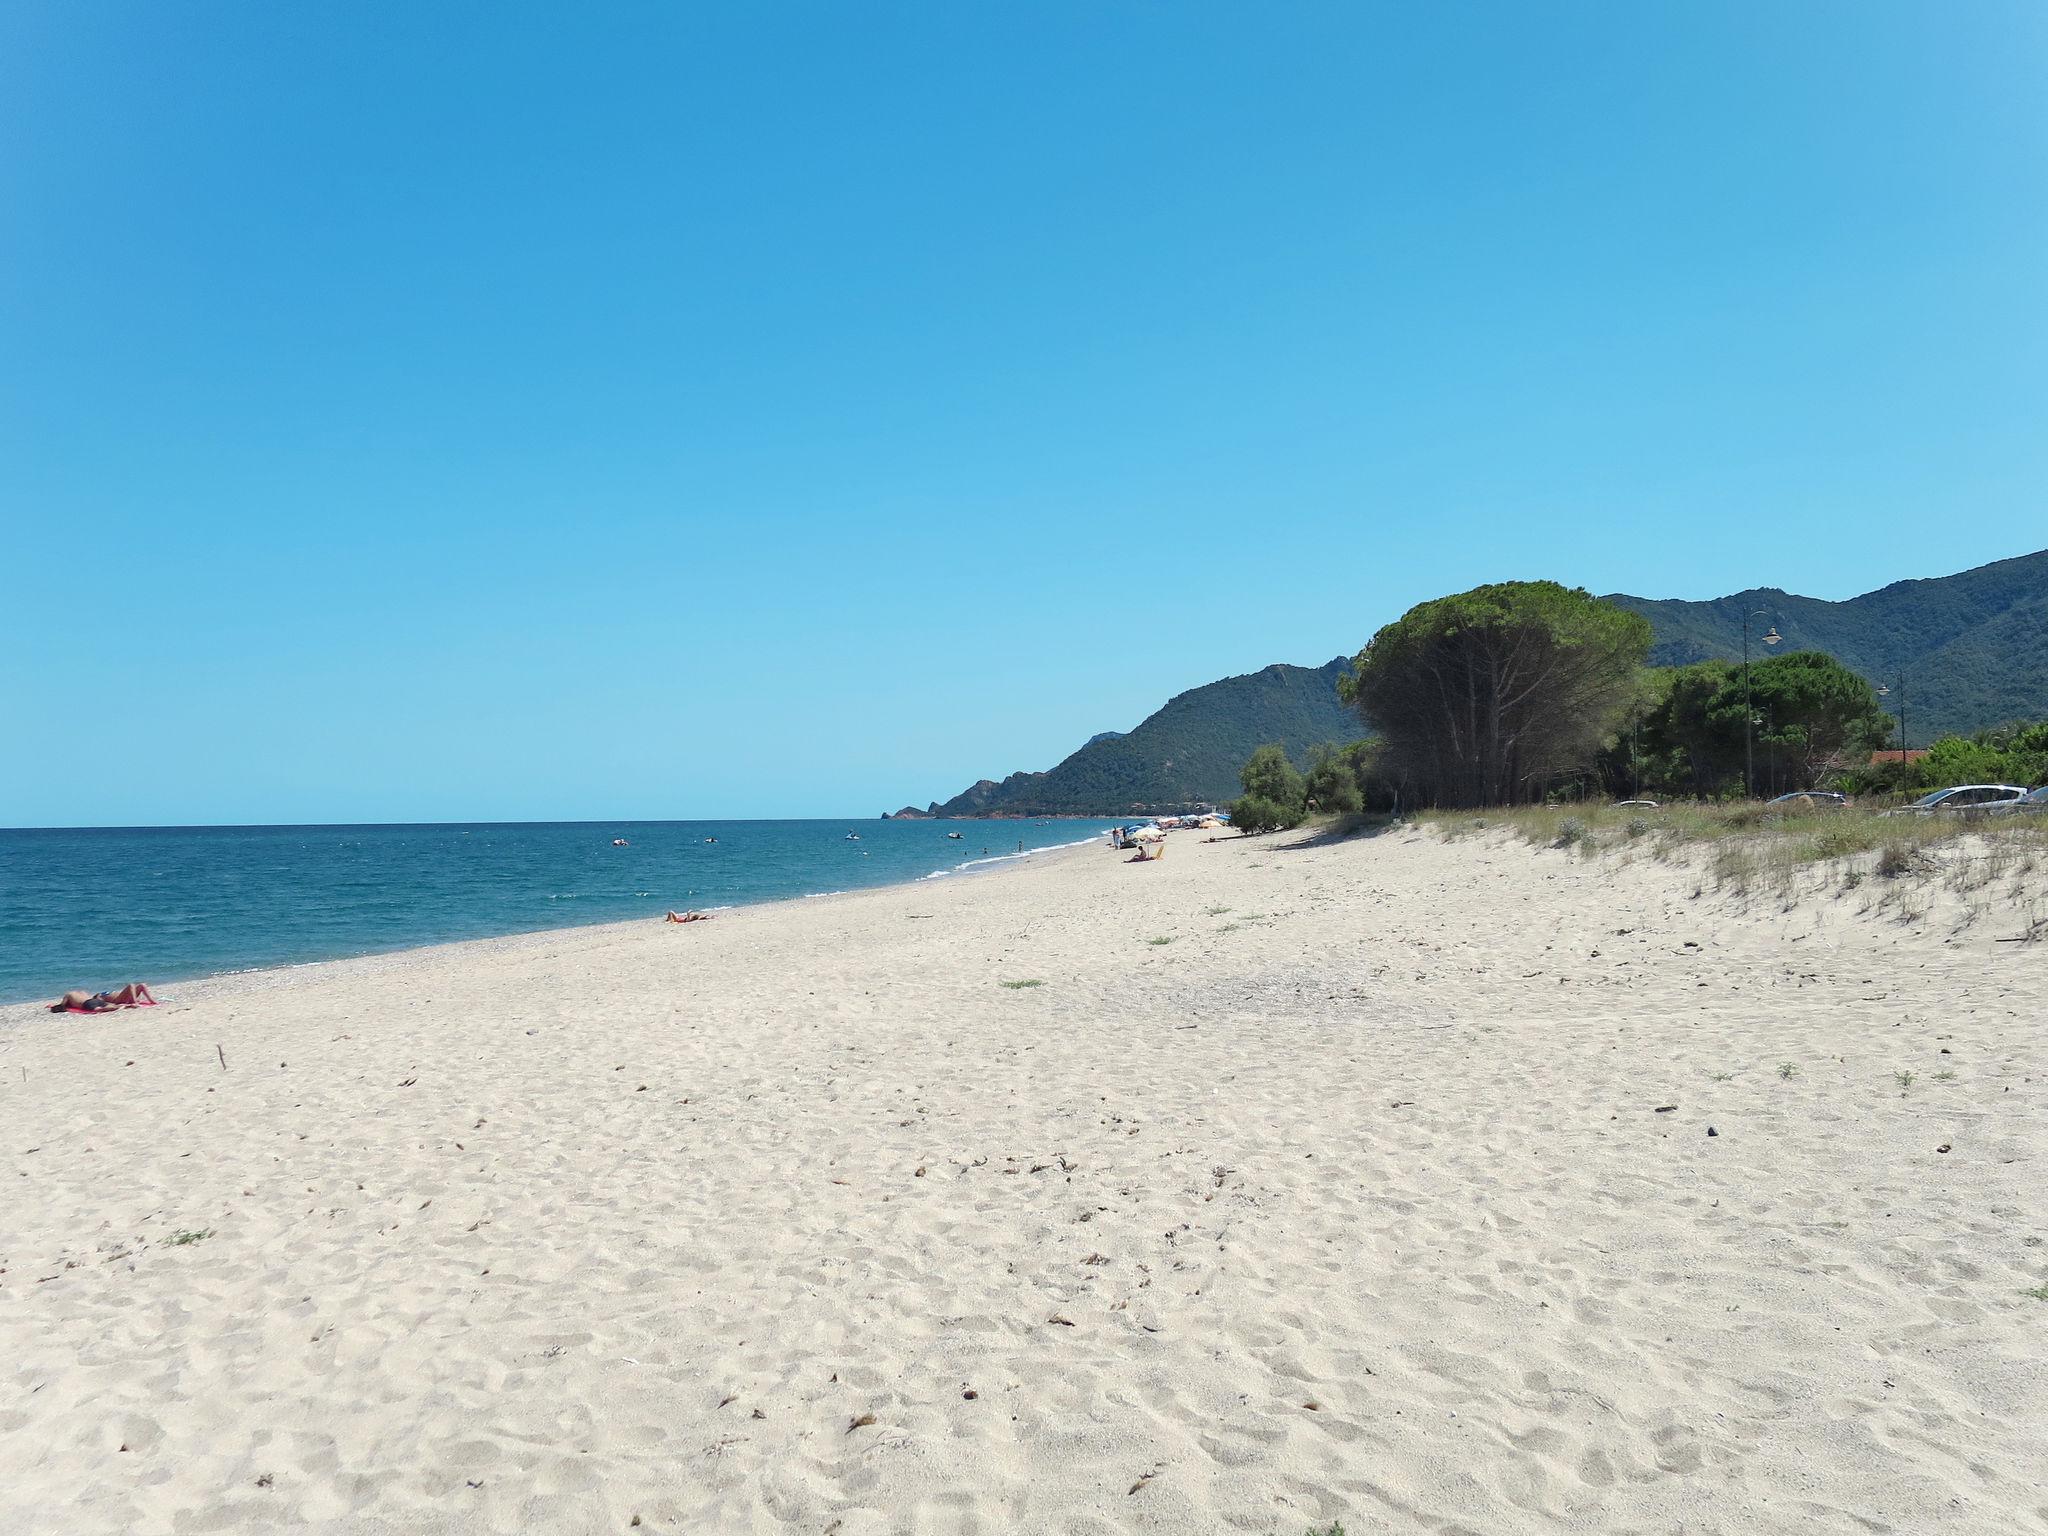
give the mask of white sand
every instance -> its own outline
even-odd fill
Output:
[[[2009,927],[1858,917],[1854,899],[1734,912],[1677,870],[1405,832],[1323,848],[1176,835],[1166,861],[1136,866],[1092,848],[993,875],[736,912],[705,925],[590,929],[166,988],[167,1007],[100,1020],[0,1012],[0,1531],[483,1531],[896,1532],[1300,1534],[1312,1521],[1363,1532],[2031,1532],[2048,1527],[2048,1304],[2020,1293],[2048,1279],[2044,1186],[2048,946],[1994,943]]]

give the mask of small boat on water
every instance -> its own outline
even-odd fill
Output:
[[[946,837],[950,840],[962,840],[963,834],[956,831],[946,833]]]
[[[849,831],[845,836],[844,840],[851,841],[857,841],[861,840],[859,834]]]
[[[615,847],[623,847],[630,846],[628,840],[621,838],[615,838],[611,841],[611,845]]]

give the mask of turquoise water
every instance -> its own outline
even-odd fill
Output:
[[[97,990],[133,980],[162,981],[551,928],[660,916],[666,909],[734,905],[947,876],[1027,851],[1084,840],[1107,829],[1109,821],[979,822],[805,820],[209,828],[0,830],[0,1003],[52,997],[70,988]]]

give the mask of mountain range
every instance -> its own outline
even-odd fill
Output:
[[[1923,745],[1937,736],[2048,716],[2048,550],[1937,578],[1901,581],[1846,601],[1825,601],[1764,587],[1708,601],[1657,600],[1617,594],[1606,599],[1648,617],[1654,634],[1652,664],[1679,665],[1710,658],[1741,659],[1744,615],[1755,614],[1750,623],[1750,652],[1823,650],[1872,681],[1893,689],[1885,704],[1896,711],[1903,684],[1911,741]],[[1768,648],[1757,639],[1773,625],[1783,640]]]
[[[1837,603],[1763,587],[1704,602],[1612,595],[1606,600],[1643,614],[1653,626],[1652,664],[1672,667],[1711,658],[1740,660],[1747,615],[1752,656],[1799,650],[1824,650],[1891,691],[1884,702],[1895,711],[1905,698],[1909,739],[1922,745],[1945,732],[1966,732],[2015,720],[2048,718],[2048,550],[1938,578],[1904,581]],[[1238,794],[1237,771],[1256,746],[1278,740],[1299,763],[1315,745],[1357,739],[1366,729],[1336,697],[1336,683],[1349,661],[1341,656],[1313,669],[1277,664],[1180,693],[1128,733],[1102,732],[1051,769],[982,781],[923,814],[946,816],[1155,814],[1220,803]],[[1760,637],[1774,629],[1781,643],[1771,648]]]

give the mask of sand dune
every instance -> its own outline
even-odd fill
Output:
[[[0,1529],[16,1532],[277,1530],[1106,1533],[1499,1532],[2041,1532],[2048,1527],[2048,1316],[2043,1179],[2048,949],[1814,898],[1785,911],[1697,897],[1685,871],[1407,831],[1332,845],[1177,837],[1167,860],[1134,866],[1096,847],[992,875],[728,913],[712,924],[586,929],[178,986],[157,1011],[90,1020],[0,1009]]]

